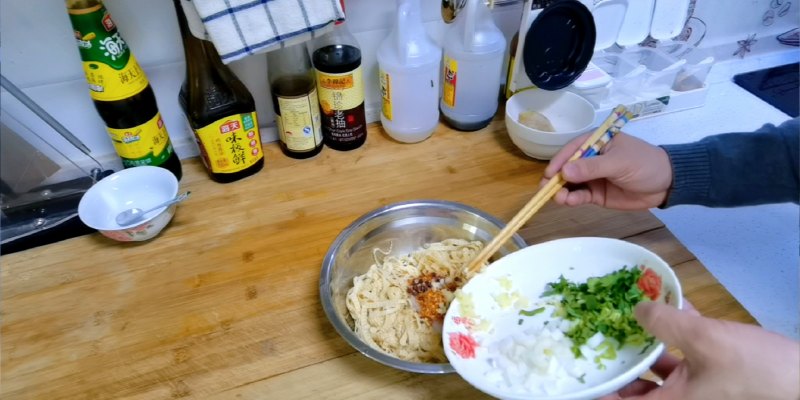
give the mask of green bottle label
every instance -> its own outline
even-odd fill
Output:
[[[69,9],[68,11],[83,64],[84,70],[92,98],[101,101],[112,101],[124,99],[140,92],[149,84],[146,76],[128,47],[106,9],[101,4],[85,9]]]
[[[147,165],[160,166],[173,154],[173,149],[164,123],[159,112],[152,119],[139,126],[123,129],[106,128],[117,153],[121,157],[124,168]]]

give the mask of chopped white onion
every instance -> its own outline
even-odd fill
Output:
[[[544,327],[529,329],[520,333],[515,333],[488,345],[488,352],[494,356],[489,360],[491,369],[485,377],[499,388],[521,393],[536,394],[554,394],[559,392],[564,384],[569,380],[580,379],[584,372],[577,363],[571,350],[572,342],[569,338],[565,337],[562,331],[555,327],[542,326]]]

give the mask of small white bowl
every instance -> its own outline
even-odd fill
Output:
[[[84,224],[99,231],[102,235],[118,241],[144,241],[154,237],[171,221],[176,209],[176,205],[155,210],[145,215],[146,219],[142,222],[125,226],[118,225],[115,221],[116,216],[123,211],[134,207],[146,210],[177,196],[179,188],[178,181],[174,175],[164,168],[149,166],[142,166],[122,170],[111,175],[94,184],[82,197],[78,209],[79,217]]]
[[[552,316],[552,305],[544,306],[546,310],[534,316],[520,316],[519,311],[539,307],[542,294],[548,283],[558,281],[560,276],[574,282],[585,282],[588,278],[600,276],[616,271],[625,266],[629,268],[644,266],[660,277],[661,286],[652,295],[656,296],[655,301],[669,304],[679,309],[683,306],[680,282],[669,265],[657,255],[642,247],[622,240],[590,237],[581,237],[555,240],[531,246],[507,255],[491,264],[483,271],[471,279],[449,306],[443,325],[443,337],[446,355],[458,374],[477,389],[497,398],[513,400],[589,400],[614,392],[648,370],[665,348],[664,344],[657,340],[650,347],[627,345],[617,351],[615,360],[605,360],[605,369],[597,368],[592,359],[574,359],[575,365],[585,369],[583,377],[577,378],[530,373],[526,382],[542,390],[531,390],[518,384],[508,387],[501,378],[503,361],[493,346],[512,337],[533,340],[532,331],[548,324],[558,330],[565,329],[558,318]],[[647,286],[655,290],[657,281],[648,280],[654,284]]]
[[[505,110],[505,124],[512,142],[527,155],[537,159],[548,160],[554,156],[561,147],[576,137],[590,130],[595,118],[595,110],[591,103],[581,96],[566,90],[550,91],[535,88],[522,91],[515,94],[507,100]],[[548,118],[556,132],[547,132],[527,127],[519,122],[519,115],[526,111],[536,111]]]

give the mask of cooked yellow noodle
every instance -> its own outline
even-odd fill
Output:
[[[407,291],[410,280],[431,273],[443,278],[448,282],[453,282],[457,276],[463,284],[469,278],[462,275],[468,262],[476,256],[483,246],[482,242],[457,239],[448,239],[441,242],[427,244],[421,249],[405,256],[386,256],[382,263],[376,261],[365,274],[355,277],[353,287],[347,292],[346,305],[354,321],[354,330],[357,336],[372,347],[404,360],[408,361],[438,363],[447,362],[442,345],[441,333],[427,321],[419,316],[415,308],[414,299]],[[442,290],[448,304],[452,299],[452,293],[446,290]]]

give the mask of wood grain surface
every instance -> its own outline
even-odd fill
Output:
[[[265,145],[266,163],[263,172],[227,186],[210,182],[197,159],[185,160],[181,190],[192,190],[193,196],[179,206],[175,219],[159,237],[146,243],[118,243],[94,234],[1,257],[0,287],[2,318],[0,396],[4,399],[367,399],[484,398],[455,374],[439,376],[411,374],[383,366],[360,355],[339,337],[324,315],[317,292],[322,258],[336,235],[357,217],[385,204],[412,199],[441,199],[462,202],[507,220],[534,194],[546,163],[525,157],[509,140],[500,117],[484,130],[470,133],[457,132],[441,126],[430,140],[409,146],[390,140],[379,125],[371,125],[366,146],[346,153],[327,149],[311,160],[293,160],[282,155],[276,143]],[[677,239],[649,212],[615,212],[594,207],[566,208],[549,204],[519,232],[531,244],[562,237],[595,236],[619,238],[643,245],[666,259],[677,271],[689,300],[707,316],[754,323],[752,318]]]

